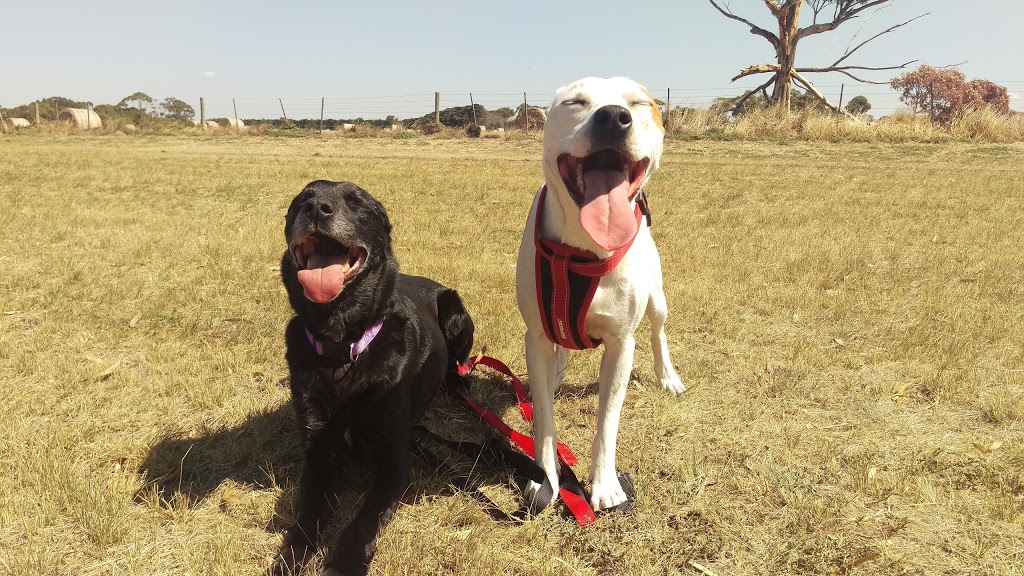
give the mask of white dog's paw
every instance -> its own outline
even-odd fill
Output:
[[[557,482],[553,485],[548,485],[540,484],[532,480],[528,480],[525,489],[524,496],[527,507],[531,514],[537,514],[547,507],[558,501],[558,486]]]
[[[591,508],[595,511],[605,510],[619,505],[627,501],[628,497],[621,485],[616,475],[613,473],[608,477],[602,478],[600,474],[591,481],[591,497],[590,502]]]
[[[686,390],[686,388],[682,381],[677,375],[673,373],[659,380],[663,389],[674,395],[682,395]]]

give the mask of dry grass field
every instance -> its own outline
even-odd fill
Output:
[[[674,359],[690,390],[681,400],[664,395],[653,378],[650,349],[641,344],[620,432],[619,467],[633,473],[639,506],[632,515],[609,515],[584,530],[551,511],[523,524],[496,523],[470,495],[450,488],[450,478],[415,460],[414,486],[383,536],[372,571],[377,574],[695,574],[1024,574],[1024,144],[860,144],[672,141],[649,191],[671,312],[668,333]],[[538,140],[304,139],[139,136],[131,138],[35,135],[0,138],[0,574],[23,576],[258,574],[269,564],[293,509],[299,464],[287,392],[282,333],[289,311],[277,274],[286,205],[307,181],[322,178],[356,181],[383,201],[395,225],[394,240],[403,271],[431,276],[460,290],[476,320],[478,344],[524,373],[521,322],[513,300],[514,260],[528,206],[540,180]],[[598,351],[573,355],[555,415],[562,438],[582,456],[578,472],[585,478],[595,426]],[[479,437],[487,430],[453,401],[437,400],[429,424],[450,437]],[[472,393],[525,431],[502,380],[478,373]],[[509,477],[479,471],[480,490],[512,510],[517,492]],[[350,514],[366,479],[357,468],[339,497],[342,521]]]

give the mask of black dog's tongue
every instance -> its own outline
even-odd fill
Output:
[[[306,269],[298,270],[297,277],[307,298],[312,301],[321,304],[329,302],[339,295],[344,287],[345,273],[348,267],[348,255],[328,255],[316,253],[310,256]]]

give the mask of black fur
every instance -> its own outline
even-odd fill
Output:
[[[287,532],[273,572],[286,573],[314,555],[318,537],[332,514],[331,495],[338,463],[346,453],[362,454],[374,470],[374,481],[354,519],[343,530],[326,559],[326,573],[365,574],[375,550],[377,535],[390,519],[399,500],[410,485],[408,465],[410,434],[440,385],[459,362],[467,361],[473,341],[473,323],[457,293],[431,280],[399,274],[390,239],[391,226],[383,206],[362,189],[348,182],[314,181],[294,199],[288,211],[285,233],[289,246],[306,234],[328,236],[346,246],[360,246],[368,252],[357,274],[346,282],[341,293],[325,305],[307,300],[297,279],[298,265],[290,248],[282,257],[281,274],[296,316],[289,322],[285,333],[292,399],[304,454],[296,522]],[[381,315],[386,318],[378,336],[353,363],[336,369],[330,359],[318,356],[306,337],[306,328],[322,340],[334,342],[358,339]]]

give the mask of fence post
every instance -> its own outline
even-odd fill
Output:
[[[200,97],[200,125],[203,130],[207,128],[206,124],[206,120],[205,101],[204,97]]]
[[[524,116],[524,132],[528,134],[529,128],[529,119],[527,98],[527,94],[524,90],[524,110],[523,108]]]
[[[87,130],[91,130],[91,113],[92,115],[91,103],[87,103]]]
[[[2,111],[0,111],[0,132],[5,133],[7,133],[7,129],[6,122],[3,117]]]
[[[237,110],[237,107],[236,102],[234,98],[232,98],[232,102],[233,106],[235,121],[236,119],[235,129],[236,127],[236,132],[240,132],[240,128]]]
[[[38,126],[40,123],[40,118],[39,105],[38,101],[36,102],[35,103],[35,113],[36,125]]]
[[[283,100],[279,97],[279,101],[281,108],[283,117],[285,121],[287,121],[287,117],[284,106],[283,105]]]
[[[477,118],[475,110],[475,105],[473,99],[472,93],[469,93],[469,98],[470,96],[472,114],[473,118],[473,122],[474,126],[478,126]]]
[[[439,107],[440,103],[440,99],[439,92],[435,92],[435,115],[434,119],[436,124],[440,125],[439,113],[440,109]]]
[[[322,97],[321,108],[320,125],[318,133],[318,135],[322,135],[324,118],[325,97]]]
[[[671,98],[671,89],[668,87],[667,92],[665,110],[664,122],[664,126],[667,131],[670,127],[671,121],[671,106],[670,102]]]
[[[844,82],[841,86],[839,101],[837,108],[842,109],[842,106],[844,94],[845,85]]]
[[[929,108],[930,118],[933,122],[935,119],[934,94],[934,84],[930,82],[929,89],[929,95],[930,101]]]

